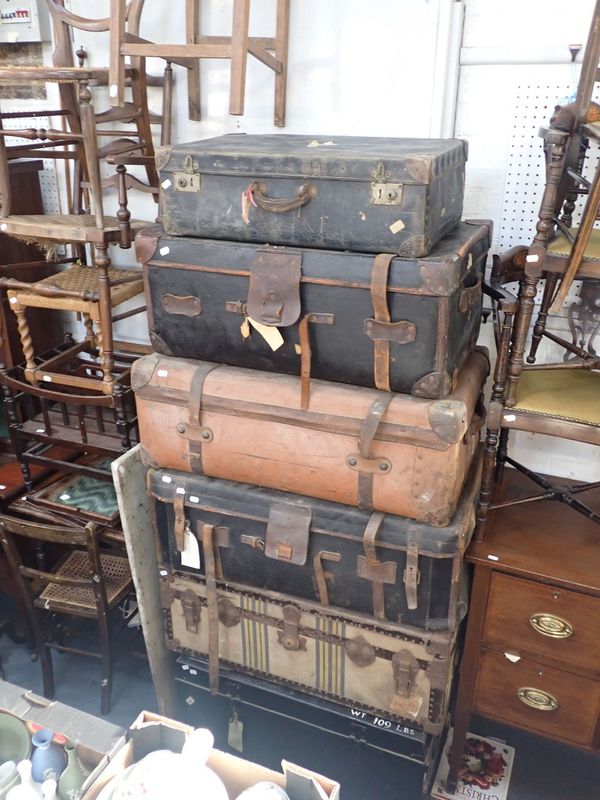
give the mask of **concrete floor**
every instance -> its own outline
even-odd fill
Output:
[[[245,722],[244,739],[248,744],[246,756],[269,766],[276,766],[282,757],[341,780],[343,800],[370,800],[387,796],[397,800],[419,800],[422,768],[404,759],[364,748],[355,742],[349,743],[318,730],[292,725],[284,719],[267,715],[261,717],[240,711],[240,718]],[[476,718],[472,727],[474,732],[500,738],[516,748],[516,753],[509,800],[591,800],[600,796],[600,756],[570,748]],[[142,709],[158,710],[147,663],[134,653],[136,640],[129,638],[124,644],[115,671],[111,709],[107,719],[125,728]],[[95,715],[99,714],[99,667],[94,661],[69,654],[54,654],[57,699]],[[7,680],[38,693],[42,690],[40,665],[32,661],[26,646],[14,644],[6,635],[0,635],[0,656]],[[228,721],[218,707],[207,703],[203,713],[198,707],[197,724],[207,724],[216,731],[226,731]],[[183,705],[181,715],[193,720],[196,712]],[[226,749],[226,734],[218,734],[217,746]]]

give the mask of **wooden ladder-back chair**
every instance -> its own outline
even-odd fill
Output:
[[[101,662],[101,714],[109,712],[113,667],[113,645],[109,616],[132,590],[132,579],[127,558],[123,556],[101,551],[99,543],[100,528],[93,523],[79,529],[42,524],[0,513],[0,541],[19,587],[34,636],[42,670],[44,696],[54,698],[54,679],[51,649],[99,658]],[[44,625],[43,618],[55,616],[95,620],[99,628],[100,647],[98,653],[70,645],[53,638],[51,624]],[[16,542],[19,537],[64,547],[66,551],[52,570],[43,570],[26,566],[21,559]]]
[[[162,115],[152,115],[148,108],[147,87],[149,83],[144,58],[134,57],[125,71],[127,83],[130,87],[132,99],[119,108],[111,108],[95,114],[97,125],[108,123],[134,123],[136,139],[131,138],[133,132],[126,130],[98,130],[101,136],[118,137],[107,145],[98,147],[100,157],[135,153],[139,157],[143,157],[149,186],[158,191],[158,175],[155,167],[152,124],[160,124],[160,144],[169,144],[171,135],[171,111],[173,75],[171,65],[167,62],[163,78],[159,81],[163,90]],[[54,67],[76,67],[76,60],[80,68],[84,66],[88,53],[80,46],[74,54],[72,38],[76,31],[108,34],[110,30],[110,18],[86,18],[64,9],[64,0],[45,0],[53,25],[54,48],[52,58]],[[140,19],[145,0],[131,0],[127,5],[125,11],[127,31],[135,35],[139,33]],[[78,99],[72,83],[59,86],[63,108],[78,114]],[[101,70],[103,86],[108,84],[109,67]]]
[[[114,106],[123,106],[126,80],[125,69],[125,57],[159,57],[188,68],[189,117],[193,120],[200,120],[200,98],[199,65],[201,59],[210,58],[227,59],[231,61],[230,115],[243,115],[244,109],[247,59],[249,53],[275,73],[275,101],[274,124],[279,127],[285,126],[285,118],[290,0],[277,0],[276,13],[276,32],[274,37],[254,37],[249,35],[250,0],[233,0],[232,36],[208,36],[199,34],[201,0],[185,0],[186,44],[163,44],[150,42],[134,34],[127,29],[127,11],[126,0],[111,0],[110,9],[111,40],[109,81],[111,101]]]
[[[526,467],[508,454],[508,437],[511,429],[547,435],[600,446],[600,373],[588,367],[598,363],[597,358],[589,349],[589,340],[594,338],[600,326],[600,309],[589,301],[583,306],[586,319],[595,314],[595,322],[587,325],[588,350],[580,342],[574,344],[550,333],[546,333],[552,340],[564,346],[569,354],[569,360],[557,363],[522,365],[522,348],[516,337],[523,337],[523,320],[531,317],[530,305],[523,302],[523,288],[527,283],[525,259],[529,249],[517,246],[501,258],[495,257],[490,286],[485,291],[492,297],[498,353],[488,414],[486,443],[475,540],[482,541],[489,510],[507,505],[549,499],[567,503],[571,508],[599,524],[600,515],[580,498],[583,493],[600,486],[600,481],[563,485],[560,481],[554,482]],[[517,469],[542,490],[516,501],[502,501],[500,496],[505,463]],[[520,298],[506,291],[506,284],[521,283]],[[600,295],[597,282],[592,286],[596,301]],[[515,365],[515,351],[520,362]]]

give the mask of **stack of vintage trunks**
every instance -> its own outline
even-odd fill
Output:
[[[464,141],[236,134],[163,149],[159,154],[163,229],[149,229],[136,238],[138,260],[143,263],[154,354],[136,361],[132,375],[160,557],[167,646],[206,665],[207,683],[216,692],[220,669],[253,677],[343,711],[365,725],[432,741],[443,732],[455,657],[458,625],[465,612],[461,561],[472,530],[479,475],[479,443],[483,414],[480,394],[489,369],[486,353],[474,347],[480,324],[483,272],[491,237],[490,222],[461,222],[466,152]]]

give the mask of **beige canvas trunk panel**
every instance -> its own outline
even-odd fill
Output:
[[[449,525],[478,444],[483,420],[479,408],[480,393],[490,366],[485,351],[474,351],[466,360],[453,393],[444,400],[430,400],[318,380],[311,381],[308,399],[301,378],[151,354],[140,359],[133,366],[132,383],[135,390],[141,442],[148,461],[165,469],[190,471],[404,516],[438,526]]]
[[[322,606],[299,601],[274,593],[250,593],[228,587],[217,590],[215,612],[211,617],[205,584],[165,571],[160,584],[167,646],[176,651],[209,657],[215,677],[220,663],[344,703],[353,707],[418,726],[428,733],[439,733],[443,727],[453,669],[455,638],[453,633],[428,633],[408,626],[377,624],[368,616],[325,612]]]

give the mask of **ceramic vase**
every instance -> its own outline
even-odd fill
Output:
[[[32,743],[35,748],[31,758],[33,779],[39,783],[49,779],[53,779],[57,782],[66,765],[67,759],[64,749],[59,745],[53,741],[54,732],[45,728],[36,732],[32,738]]]
[[[44,800],[56,800],[57,794],[57,784],[56,780],[52,779],[47,779],[42,783],[41,788],[41,793]]]
[[[17,770],[20,777],[20,783],[9,790],[5,800],[40,800],[41,796],[40,792],[32,778],[32,768],[31,761],[27,760],[23,760],[17,764]]]
[[[6,797],[10,789],[17,785],[21,780],[14,761],[8,761],[1,765],[0,766],[0,800],[5,800]]]
[[[81,788],[88,774],[81,764],[77,755],[75,745],[70,742],[66,744],[64,749],[67,757],[67,765],[60,777],[58,784],[58,796],[60,800],[78,800]]]

